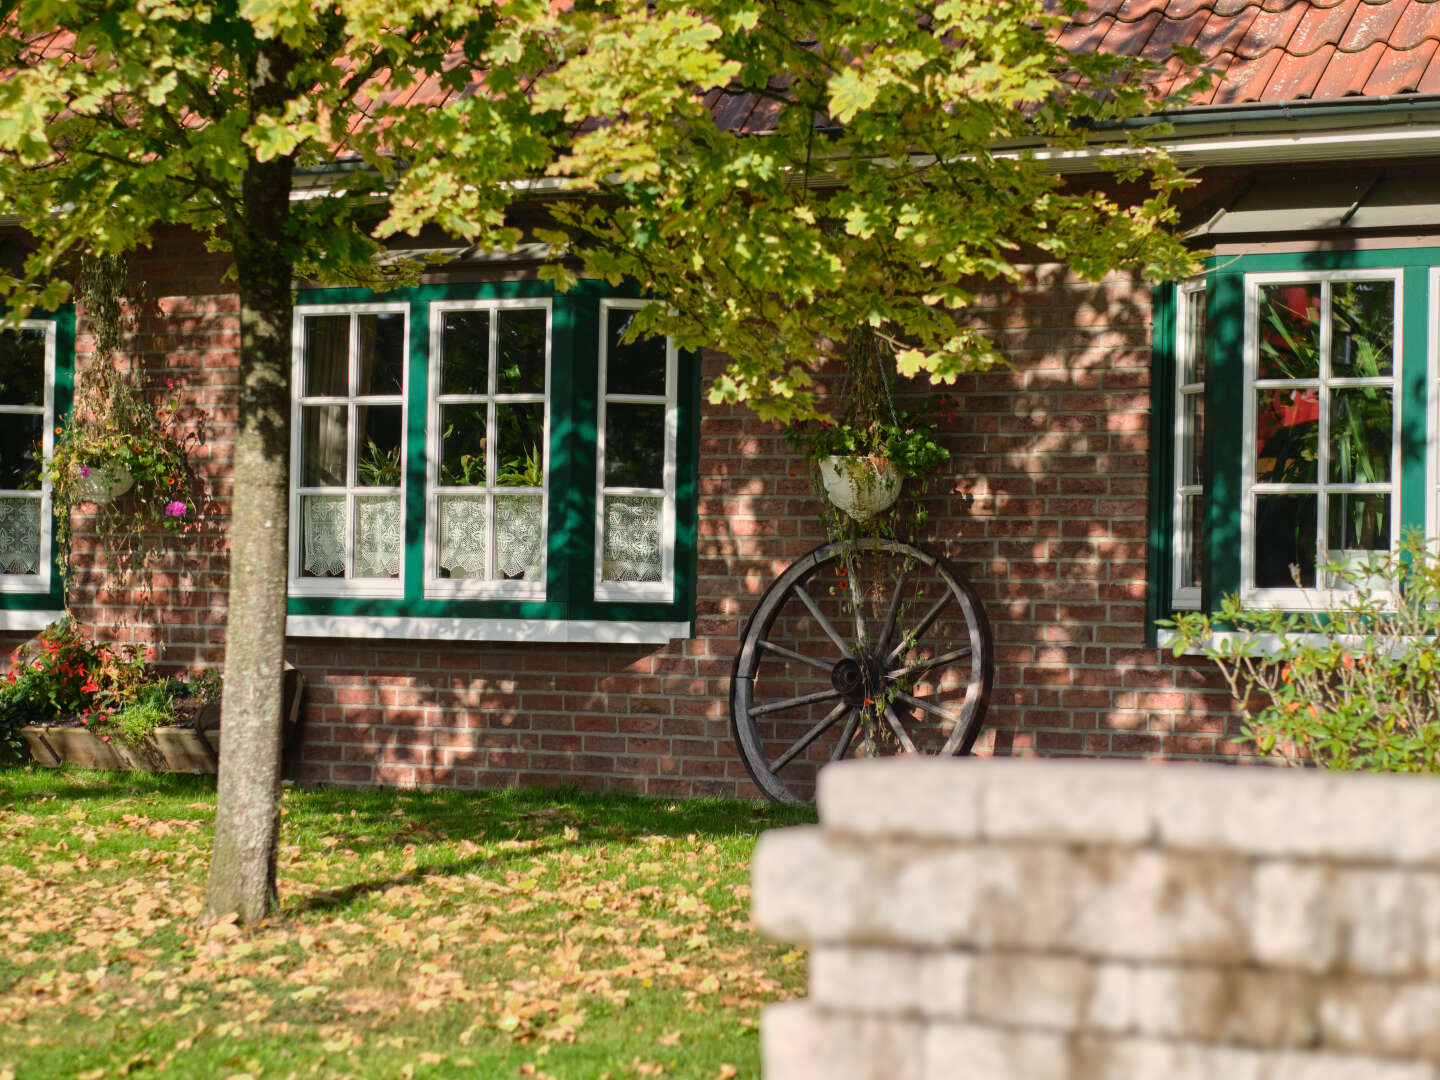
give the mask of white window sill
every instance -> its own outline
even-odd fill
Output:
[[[45,611],[27,610],[0,610],[0,631],[38,631],[61,619],[66,613],[62,610]]]
[[[470,619],[462,618],[415,618],[399,616],[341,616],[287,615],[286,632],[289,637],[324,637],[347,638],[518,642],[523,643],[662,644],[692,636],[689,621],[661,622],[585,620]]]
[[[1279,655],[1287,650],[1289,645],[1299,643],[1312,646],[1326,646],[1337,642],[1347,647],[1359,650],[1363,647],[1364,639],[1355,635],[1297,634],[1287,635],[1267,634],[1247,634],[1234,630],[1213,632],[1208,641],[1217,648],[1244,641],[1254,642],[1256,649],[1252,655],[1271,657]],[[1174,630],[1160,629],[1157,635],[1157,646],[1161,650],[1173,656],[1173,647],[1178,635]],[[1200,647],[1192,646],[1183,650],[1180,655],[1202,657],[1206,655]]]

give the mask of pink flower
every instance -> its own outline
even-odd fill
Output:
[[[169,502],[164,509],[164,514],[169,517],[181,518],[185,516],[187,507],[185,503],[177,500]]]
[[[80,475],[84,478],[88,478],[91,473],[89,466],[82,464],[80,468]]]

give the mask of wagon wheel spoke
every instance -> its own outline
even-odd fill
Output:
[[[840,738],[830,757],[831,762],[840,760],[847,754],[860,722],[860,714],[858,710],[853,710],[847,721]]]
[[[863,608],[863,600],[860,588],[859,575],[852,566],[848,568],[845,576],[852,604],[855,629],[855,641],[858,648],[863,648],[867,639],[867,634]]]
[[[919,752],[913,740],[904,727],[891,705],[887,704],[884,708],[883,713],[884,718],[900,743],[901,747],[906,753],[915,754]]]
[[[901,680],[917,674],[921,674],[943,665],[962,659],[969,659],[972,655],[972,648],[968,645],[929,659],[926,659],[905,667],[886,672],[887,679],[894,680]]]
[[[786,766],[800,753],[806,749],[843,714],[852,707],[846,702],[840,702],[818,723],[796,742],[772,764],[773,771],[777,772]]]
[[[822,630],[836,645],[844,656],[850,656],[850,648],[841,637],[810,595],[803,586],[797,583],[793,589]]]
[[[926,700],[904,692],[896,693],[896,699],[953,724],[953,728],[940,752],[943,756],[954,753],[965,733],[965,726],[963,717],[956,713]]]
[[[886,657],[886,663],[894,662],[905,650],[908,643],[912,643],[922,637],[929,629],[944,608],[948,606],[953,598],[948,593],[940,597],[913,629],[907,631]]]
[[[833,666],[831,663],[815,659],[799,652],[769,641],[762,641],[759,646],[768,651],[792,660],[810,665],[829,673]]]
[[[820,691],[754,707],[749,710],[751,716],[766,715],[806,705],[836,700],[842,696],[841,691],[833,689]]]
[[[903,570],[896,583],[886,613],[881,632],[875,643],[877,649],[883,652],[890,648],[891,639],[894,633],[905,590],[909,580],[909,573]]]

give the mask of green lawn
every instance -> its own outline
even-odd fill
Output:
[[[392,1077],[717,1078],[758,1076],[757,1020],[761,1004],[801,992],[803,956],[759,940],[748,926],[749,860],[759,830],[812,820],[810,813],[732,801],[671,802],[567,792],[422,793],[288,789],[283,800],[280,918],[251,932],[229,925],[198,928],[215,802],[214,779],[11,768],[0,773],[0,1080],[166,1076],[215,1078]]]

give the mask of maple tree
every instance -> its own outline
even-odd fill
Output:
[[[1133,201],[1071,186],[1009,142],[1078,145],[1089,128],[1153,107],[1129,60],[1065,52],[1039,0],[719,0],[563,3],[550,0],[31,0],[11,8],[0,61],[13,74],[0,85],[0,211],[19,223],[31,248],[22,270],[0,281],[13,315],[64,299],[66,263],[82,250],[114,253],[148,245],[157,226],[182,225],[231,252],[241,307],[241,345],[220,793],[207,913],[258,921],[275,908],[280,692],[286,601],[292,290],[295,279],[379,285],[409,281],[416,265],[377,257],[392,238],[431,226],[484,249],[510,249],[528,233],[552,246],[544,274],[563,288],[581,275],[637,282],[652,299],[640,327],[727,351],[733,359],[711,393],[780,419],[809,413],[813,368],[861,325],[891,344],[899,371],[943,378],[995,362],[992,343],[962,318],[977,279],[1019,281],[1021,254],[1062,259],[1087,278],[1142,264],[1168,275],[1189,268],[1189,254],[1167,230],[1180,176],[1162,153],[1125,160],[1122,179],[1146,181]],[[716,96],[752,95],[766,121],[737,132],[715,118]],[[442,107],[407,92],[424,79],[453,94]]]

